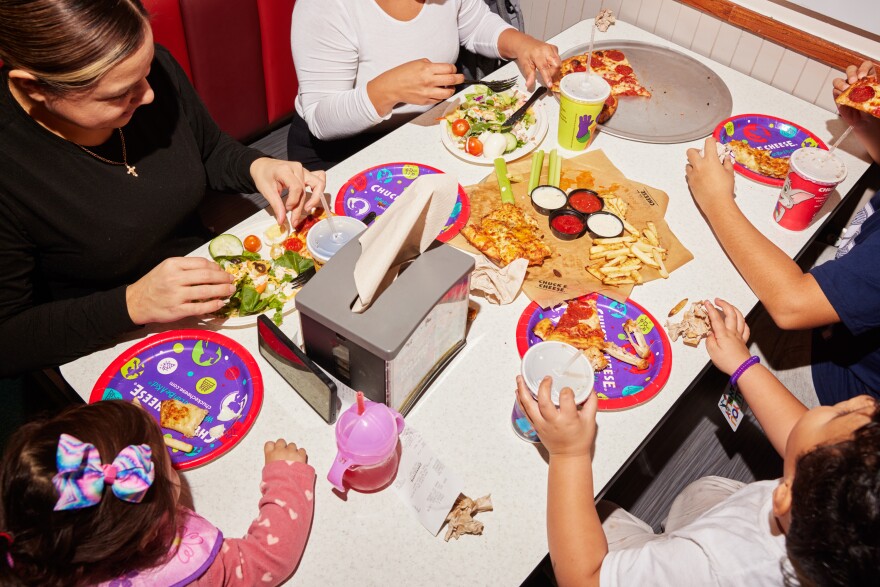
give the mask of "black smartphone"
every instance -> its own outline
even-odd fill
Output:
[[[258,319],[258,338],[260,353],[306,402],[329,424],[334,423],[337,417],[339,402],[335,383],[295,344],[265,315],[260,315]]]

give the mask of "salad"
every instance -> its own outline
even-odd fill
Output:
[[[517,124],[511,129],[504,129],[504,123],[527,99],[523,93],[514,88],[500,93],[495,93],[485,86],[475,85],[456,109],[445,116],[449,135],[459,149],[473,156],[487,158],[492,160],[523,146],[530,137],[529,129],[536,123],[534,111],[530,108]]]
[[[315,271],[313,260],[300,255],[297,251],[289,249],[277,252],[271,260],[263,259],[258,251],[261,247],[258,237],[249,234],[243,242],[233,234],[223,234],[212,240],[209,246],[209,251],[213,259],[225,271],[233,276],[236,290],[225,305],[215,315],[227,318],[256,315],[271,310],[275,310],[272,318],[275,325],[281,325],[284,305],[293,298],[296,292]],[[278,234],[281,239],[287,234]],[[268,241],[270,234],[268,230],[266,236]]]

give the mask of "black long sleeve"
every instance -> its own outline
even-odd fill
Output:
[[[49,132],[28,116],[11,95],[5,73],[0,77],[0,377],[67,362],[107,345],[135,326],[128,315],[124,289],[167,257],[184,255],[203,243],[208,235],[195,214],[208,186],[216,190],[256,191],[248,168],[263,153],[245,147],[219,130],[181,69],[166,50],[158,46],[148,80],[156,94],[153,103],[138,108],[124,131],[129,163],[137,167],[138,178],[127,174],[125,168],[101,162],[71,143]],[[116,133],[104,144],[91,149],[112,161],[121,161],[121,144]]]

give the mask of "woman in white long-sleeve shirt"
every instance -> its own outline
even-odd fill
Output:
[[[291,38],[292,53],[299,83],[295,114],[288,137],[288,157],[312,169],[326,169],[435,104],[450,97],[463,79],[454,66],[461,45],[479,54],[517,61],[529,88],[533,87],[538,73],[545,81],[558,76],[560,61],[557,48],[519,32],[490,11],[482,0],[298,0],[293,11]]]

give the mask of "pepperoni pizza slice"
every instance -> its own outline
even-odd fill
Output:
[[[595,50],[590,58],[591,71],[602,76],[611,85],[611,92],[613,96],[634,96],[651,97],[651,92],[641,85],[633,69],[625,55],[622,51],[612,49],[610,50]],[[574,72],[587,71],[588,54],[572,56],[562,61],[561,72],[562,77]],[[556,92],[560,89],[557,82],[551,89]]]
[[[874,116],[880,118],[880,85],[876,76],[868,76],[858,80],[852,84],[842,93],[835,100],[837,104],[847,106],[865,112]]]

